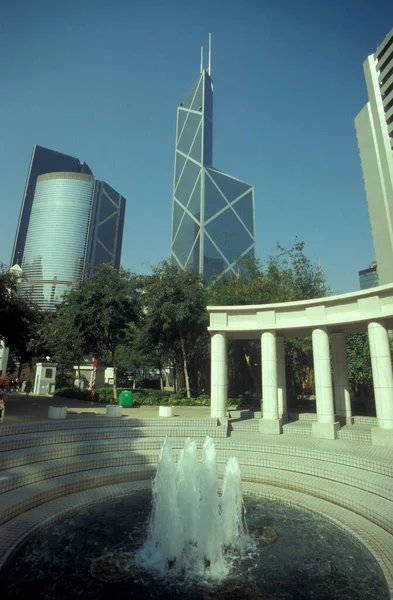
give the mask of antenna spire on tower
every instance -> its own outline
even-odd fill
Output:
[[[211,33],[209,33],[209,37],[208,52],[208,68],[207,70],[210,77],[211,75]]]
[[[202,45],[201,47],[201,51],[200,66],[200,73],[202,73],[203,69],[203,53],[204,49]]]

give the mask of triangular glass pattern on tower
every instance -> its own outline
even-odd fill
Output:
[[[253,199],[251,191],[243,196],[232,205],[233,209],[240,218],[251,234],[254,230],[254,226],[253,203]]]
[[[205,204],[205,212],[204,214],[205,222],[207,221],[217,213],[223,209],[228,207],[228,203],[224,197],[222,193],[212,180],[209,174],[208,170],[206,170],[205,175],[205,193],[209,199],[209,202]]]
[[[187,155],[190,155],[190,150],[197,135],[201,133],[201,117],[199,114],[189,113],[182,128],[177,145],[177,149]]]
[[[174,265],[200,273],[206,282],[219,278],[225,272],[239,273],[238,259],[243,256],[255,257],[254,200],[254,191],[251,185],[212,167],[213,157],[213,89],[209,51],[209,66],[206,70],[201,64],[201,73],[177,109],[177,130],[172,218],[171,251],[171,259]]]

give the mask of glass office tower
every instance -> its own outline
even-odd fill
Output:
[[[74,157],[45,148],[38,145],[34,145],[24,192],[11,260],[11,266],[17,264],[21,265],[23,257],[25,244],[37,179],[38,176],[48,173],[57,172],[68,172],[93,174],[87,164]]]
[[[66,172],[45,174],[38,177],[29,223],[22,264],[23,278],[21,288],[23,292],[29,292],[32,299],[44,310],[52,310],[61,299],[64,293],[72,288],[74,284],[81,281],[84,272],[89,222],[95,182],[93,175]]]
[[[116,268],[120,266],[125,210],[126,201],[124,197],[122,196],[106,183],[96,180],[91,215],[86,260],[86,265],[97,265],[103,263],[109,263]]]
[[[177,121],[171,241],[171,262],[185,269],[190,269],[201,274],[205,281],[212,280],[227,272],[238,273],[239,269],[238,259],[245,256],[255,258],[255,236],[254,191],[252,186],[213,167],[213,85],[209,69],[201,68],[200,76],[177,109]]]
[[[359,278],[360,290],[367,289],[378,286],[379,284],[377,266],[376,262],[374,262],[366,269],[362,270],[358,272]]]
[[[12,258],[13,264],[21,264],[23,276],[22,291],[29,292],[33,300],[43,309],[52,311],[61,300],[64,293],[86,276],[88,268],[107,262],[118,269],[120,264],[126,199],[104,182],[96,179],[87,165],[74,158],[35,145],[29,171],[17,230]],[[65,169],[53,170],[60,163]]]

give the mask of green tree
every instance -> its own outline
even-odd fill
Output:
[[[28,364],[31,368],[35,353],[34,349],[38,328],[42,318],[42,313],[29,297],[19,293],[19,287],[17,278],[14,273],[8,271],[4,265],[0,265],[0,339],[9,347],[11,356],[15,360],[19,362],[19,377],[24,364]]]
[[[145,340],[150,353],[152,348],[156,348],[156,358],[160,360],[162,366],[174,353],[175,362],[178,357],[183,372],[187,397],[191,397],[190,374],[190,362],[195,355],[196,340],[202,335],[207,335],[206,297],[200,276],[190,271],[184,271],[177,267],[165,262],[152,269],[154,273],[144,278],[143,295],[143,302],[145,309]]]
[[[22,340],[28,340],[31,327],[36,320],[38,315],[38,309],[27,297],[19,295],[17,279],[14,274],[6,271],[6,267],[0,264],[0,340],[3,340],[7,346],[11,348],[22,344]]]
[[[46,349],[46,354],[50,356],[53,361],[57,362],[60,373],[71,371],[77,364],[79,385],[81,384],[81,374],[80,367],[85,355],[89,352],[89,335],[87,327],[81,325],[80,312],[81,308],[78,302],[78,295],[69,291],[64,297],[63,302],[58,305],[54,313],[47,313],[44,321],[39,328],[39,348],[37,353],[42,352],[42,348]]]
[[[114,398],[117,402],[117,351],[119,347],[127,338],[130,323],[136,323],[140,316],[140,301],[139,278],[125,269],[116,270],[107,263],[94,268],[88,280],[83,282],[66,294],[53,319],[42,332],[43,339],[59,362],[66,365],[73,361],[79,366],[84,357],[94,355],[102,359],[106,359],[108,352],[114,371],[114,384],[113,388]]]
[[[327,295],[327,288],[321,269],[304,254],[304,243],[296,239],[294,245],[288,250],[277,243],[277,255],[270,257],[266,263],[248,260],[239,263],[239,275],[227,274],[208,287],[208,305],[233,305],[266,304],[302,300]],[[242,386],[244,381],[251,379],[256,395],[260,397],[260,344],[252,341],[243,341],[230,344],[229,360],[238,383],[234,384],[235,394]],[[312,348],[310,338],[295,340],[286,340],[287,376],[294,392],[298,390],[312,367]],[[244,358],[244,367],[249,372],[249,377],[239,371],[238,364],[240,348]]]
[[[116,359],[119,377],[121,377],[124,385],[128,385],[128,380],[132,375],[133,385],[135,387],[136,380],[143,378],[144,369],[148,366],[158,367],[156,363],[149,352],[148,341],[145,337],[143,324],[140,319],[137,326],[135,323],[130,323],[126,333],[126,337],[119,346],[116,353]],[[157,354],[155,347],[153,349],[154,354]]]
[[[373,395],[372,371],[368,332],[360,332],[347,335],[348,374],[351,387],[354,394],[362,396],[367,395]]]

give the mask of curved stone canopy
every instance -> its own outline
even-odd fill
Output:
[[[207,307],[210,318],[209,331],[213,333],[217,331],[225,332],[229,339],[254,339],[259,338],[262,331],[274,330],[287,337],[299,337],[310,336],[314,327],[328,327],[330,332],[352,333],[367,330],[367,325],[370,321],[383,320],[387,329],[393,329],[393,283],[382,286],[345,294],[300,301],[270,304],[233,306],[211,306]]]
[[[284,338],[312,336],[317,421],[313,423],[312,436],[335,440],[341,424],[353,424],[345,333],[368,331],[371,358],[375,404],[378,426],[372,429],[372,443],[378,445],[393,446],[393,379],[390,344],[388,330],[393,329],[393,283],[351,293],[308,300],[273,304],[209,307],[211,342],[211,416],[224,420],[227,410],[228,380],[227,347],[228,339],[261,339],[261,367],[263,414],[260,424],[260,432],[267,434],[280,434],[287,417],[285,354]]]

